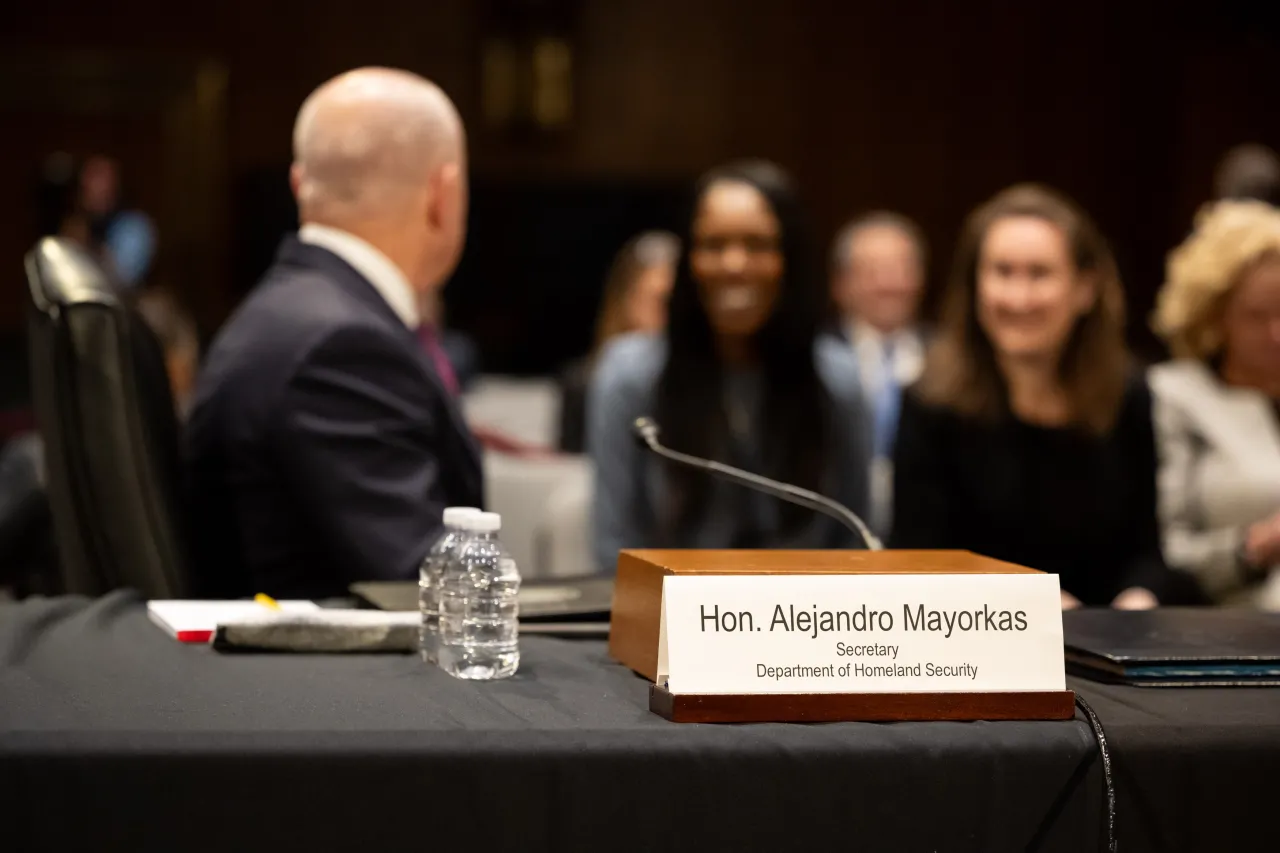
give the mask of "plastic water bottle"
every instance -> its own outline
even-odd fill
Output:
[[[519,664],[517,595],[521,579],[515,562],[503,548],[498,537],[502,521],[497,513],[481,513],[467,520],[470,533],[455,558],[446,564],[440,589],[439,665],[451,675],[462,679],[485,680],[509,677],[516,672]]]
[[[455,557],[459,548],[469,534],[465,526],[469,519],[480,514],[480,509],[468,507],[448,507],[443,512],[444,532],[436,541],[421,564],[419,580],[419,596],[421,620],[420,646],[423,660],[433,664],[438,662],[439,606],[439,592],[441,579],[446,563]]]

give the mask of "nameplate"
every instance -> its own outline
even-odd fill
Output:
[[[658,683],[674,694],[988,692],[1065,690],[1065,674],[1058,576],[1037,574],[738,575],[667,576],[664,580],[658,656]]]

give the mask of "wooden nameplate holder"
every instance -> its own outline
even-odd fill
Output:
[[[664,577],[675,575],[876,574],[1004,574],[1035,573],[1031,569],[962,551],[743,551],[721,550],[633,550],[620,552],[612,608],[609,655],[652,682],[656,680]],[[1064,720],[1074,717],[1073,691],[1008,692],[743,694],[672,694],[656,683],[650,687],[650,710],[674,722],[780,722],[978,720]]]

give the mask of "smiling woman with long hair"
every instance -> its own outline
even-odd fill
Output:
[[[1024,184],[1004,191],[971,214],[962,235],[938,333],[930,349],[921,380],[904,399],[895,458],[894,548],[961,548],[1060,575],[1065,608],[1083,604],[1141,608],[1188,594],[1162,560],[1156,505],[1156,457],[1150,390],[1133,369],[1124,342],[1124,296],[1113,256],[1095,224],[1071,202],[1049,189]]]
[[[822,293],[798,203],[787,176],[771,163],[747,162],[718,168],[700,179],[671,298],[666,335],[628,335],[614,342],[600,358],[589,401],[588,446],[597,468],[594,548],[601,570],[613,572],[619,549],[641,547],[832,547],[855,544],[855,536],[824,517],[681,468],[662,465],[636,445],[630,429],[635,418],[651,415],[661,424],[663,441],[675,449],[724,461],[835,497],[859,512],[865,510],[868,440],[855,363],[847,347],[819,332]]]

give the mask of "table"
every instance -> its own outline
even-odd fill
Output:
[[[141,600],[123,591],[96,601],[67,597],[0,605],[0,850],[431,850],[445,843],[465,843],[478,850],[800,850],[1077,851],[1097,849],[1101,819],[1101,773],[1091,732],[1084,722],[706,725],[670,724],[647,711],[647,683],[608,660],[603,642],[525,638],[520,673],[508,681],[479,684],[456,681],[407,655],[297,656],[230,654],[176,643],[148,621]],[[1269,828],[1280,787],[1280,690],[1146,690],[1073,682],[1099,713],[1114,750],[1122,851],[1277,849]]]

